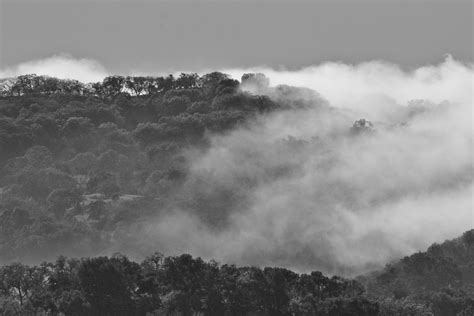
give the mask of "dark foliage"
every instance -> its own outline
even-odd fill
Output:
[[[432,315],[427,312],[440,316],[471,315],[474,308],[474,246],[471,239],[474,229],[466,232],[459,238],[430,246],[426,252],[419,252],[388,265],[383,270],[358,278],[366,287],[369,297],[380,299],[386,299],[385,309],[392,310],[393,315],[401,315],[394,312],[398,309],[402,315]]]
[[[5,315],[214,315],[344,315],[350,316],[367,315],[403,315],[468,316],[474,311],[473,282],[465,279],[461,282],[445,283],[439,280],[444,264],[449,272],[454,264],[465,273],[472,273],[472,245],[469,238],[474,231],[468,231],[460,238],[430,247],[428,251],[407,257],[379,272],[353,280],[335,276],[328,277],[317,271],[306,274],[298,274],[287,269],[272,267],[238,267],[234,265],[220,265],[213,261],[207,262],[187,254],[169,257],[156,253],[137,263],[118,253],[110,257],[99,257],[76,259],[59,258],[54,262],[45,262],[37,266],[30,266],[19,263],[13,263],[0,267],[0,314]],[[451,258],[451,263],[446,264],[447,257]],[[438,268],[437,273],[433,273],[434,266]],[[431,260],[419,259],[428,256]]]
[[[215,262],[206,262],[199,258],[194,258],[189,255],[166,257],[156,253],[138,264],[121,255],[102,257],[75,259],[58,258],[55,262],[45,263],[38,266],[29,266],[18,263],[13,263],[0,268],[0,314],[5,315],[25,314],[48,315],[212,315],[244,315],[248,314],[275,315],[378,315],[379,304],[364,297],[362,286],[355,281],[334,277],[329,279],[318,272],[300,275],[286,269],[278,268],[237,267],[232,265],[221,266]]]
[[[252,95],[241,91],[239,82],[231,79],[225,74],[215,72],[201,77],[195,74],[182,74],[176,78],[171,75],[164,77],[133,77],[109,76],[99,83],[85,84],[71,80],[62,80],[43,76],[27,75],[2,81],[0,101],[0,228],[0,262],[46,259],[62,254],[71,255],[96,253],[109,247],[111,232],[121,225],[128,225],[139,219],[159,213],[158,200],[166,200],[170,203],[178,203],[176,188],[186,180],[188,163],[181,153],[187,149],[205,150],[208,141],[206,135],[223,133],[268,111],[282,109],[284,105],[275,103],[266,97]],[[194,201],[184,201],[189,205],[195,205]]]

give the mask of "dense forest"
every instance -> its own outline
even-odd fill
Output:
[[[244,74],[240,82],[223,73],[215,72],[201,76],[184,73],[177,77],[133,77],[111,76],[100,82],[87,84],[43,76],[29,75],[0,80],[0,265],[0,314],[5,315],[194,315],[452,315],[465,316],[474,314],[474,231],[465,232],[460,238],[431,246],[426,252],[418,253],[387,265],[384,269],[352,279],[325,276],[320,272],[301,274],[282,268],[263,268],[222,264],[186,255],[155,254],[143,260],[130,259],[120,254],[109,254],[136,247],[130,241],[142,223],[179,209],[198,217],[209,231],[218,231],[227,225],[233,213],[247,202],[243,193],[231,186],[210,185],[205,178],[190,177],[190,160],[210,148],[210,135],[223,135],[271,114],[302,109],[315,104],[332,112],[325,100],[312,90],[285,86],[269,87],[269,80],[262,74]],[[256,179],[247,174],[231,179],[249,190],[268,177],[278,178],[289,174],[291,166],[271,165]],[[345,127],[344,132],[352,137],[374,133],[374,123],[361,119]],[[297,152],[309,144],[290,137],[278,142],[277,150]],[[323,146],[323,141],[316,138],[311,146]],[[423,112],[423,107],[414,107],[414,113]]]
[[[183,74],[178,77],[107,77],[100,83],[86,85],[76,81],[29,75],[3,81],[0,110],[0,261],[21,260],[36,260],[40,258],[51,258],[64,253],[71,255],[97,253],[109,247],[111,236],[117,227],[129,225],[138,218],[142,219],[163,209],[162,205],[198,205],[203,210],[211,201],[199,200],[199,196],[190,196],[185,199],[176,190],[186,181],[187,163],[182,153],[185,149],[206,149],[207,133],[222,133],[265,112],[284,109],[284,105],[264,96],[253,95],[240,90],[240,83],[224,74],[215,72],[199,77],[195,74]],[[248,74],[243,79],[245,84],[266,85],[265,76]],[[199,215],[215,222],[224,220],[224,214],[209,212]]]
[[[186,254],[168,258],[157,252],[138,264],[121,254],[89,258],[71,259],[60,257],[55,262],[45,262],[40,265],[30,266],[15,262],[0,268],[0,314],[5,315],[242,315],[318,315],[351,316],[366,315],[415,316],[419,315],[468,316],[474,313],[474,229],[463,234],[460,238],[431,246],[426,252],[420,252],[389,265],[383,270],[351,280],[335,276],[328,277],[317,271],[306,274],[300,274],[281,268],[237,267],[233,265],[221,265],[213,261],[207,262]]]

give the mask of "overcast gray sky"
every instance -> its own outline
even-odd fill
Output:
[[[314,1],[310,2],[238,1],[205,2],[201,1],[72,1],[25,1],[1,0],[1,25],[0,68],[6,68],[26,61],[44,58],[61,53],[67,53],[77,58],[92,58],[103,64],[108,71],[119,73],[134,71],[176,71],[258,66],[281,67],[293,69],[328,61],[342,61],[349,63],[379,59],[390,61],[409,68],[441,61],[444,54],[449,53],[459,60],[472,62],[473,48],[473,1],[467,1]]]

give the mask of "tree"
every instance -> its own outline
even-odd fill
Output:
[[[28,75],[24,75],[18,76],[16,81],[12,88],[12,94],[22,95],[26,94],[30,94],[34,92],[36,87],[35,86],[35,82],[36,74],[26,74]]]
[[[0,291],[4,295],[12,297],[18,300],[21,306],[27,303],[29,298],[31,297],[35,290],[41,287],[44,280],[43,271],[36,267],[30,267],[20,263],[14,263],[7,265],[0,268]]]
[[[171,74],[161,80],[159,80],[158,89],[162,91],[167,91],[173,89],[175,85],[175,79],[173,75]]]
[[[14,91],[12,90],[16,83],[17,79],[15,78],[3,78],[5,79],[0,79],[0,95],[3,96],[13,96]]]
[[[215,95],[216,93],[216,89],[218,85],[222,80],[229,79],[229,76],[226,74],[218,72],[212,72],[201,77],[198,82],[199,85],[203,91],[205,95],[212,99]]]
[[[144,87],[146,94],[150,95],[156,92],[160,89],[160,84],[163,79],[162,77],[155,78],[153,77],[147,76],[144,85]]]
[[[461,315],[469,310],[473,311],[474,307],[474,299],[470,297],[459,291],[454,290],[449,288],[443,288],[438,292],[432,293],[429,298],[431,304],[431,308],[435,316],[454,316]]]
[[[190,315],[203,312],[212,315],[218,315],[222,314],[222,302],[220,296],[215,287],[218,274],[217,266],[212,264],[206,264],[201,258],[193,259],[190,255],[185,255],[165,258],[161,267],[161,281],[165,290],[168,294],[163,298],[163,305],[168,313],[178,311],[184,316]]]
[[[58,82],[58,87],[61,93],[70,94],[82,94],[84,91],[84,85],[80,82],[76,80],[62,80]]]
[[[50,77],[45,77],[43,85],[43,91],[48,94],[51,94],[59,92],[59,84],[60,80],[56,78]]]
[[[124,86],[125,81],[125,77],[114,75],[116,76],[109,76],[103,79],[102,84],[102,91],[105,95],[106,96],[115,96],[121,93]]]
[[[260,93],[265,92],[268,90],[270,81],[269,80],[264,74],[260,73],[247,73],[242,75],[241,80],[241,84],[243,89],[250,92],[255,93]]]
[[[125,88],[126,88],[132,91],[135,96],[140,96],[143,92],[147,90],[147,86],[149,83],[149,79],[145,77],[135,77],[127,76],[125,80]]]
[[[107,257],[87,258],[80,265],[78,273],[81,288],[87,300],[91,305],[92,315],[130,315],[133,310],[133,305],[132,296],[134,289],[127,278],[128,276],[124,273],[127,268],[127,266],[130,262],[126,259],[123,261],[111,259]]]
[[[221,79],[215,89],[215,94],[218,95],[229,94],[233,94],[237,93],[240,86],[240,84],[237,80],[231,79]]]
[[[199,77],[196,73],[191,73],[187,74],[185,73],[181,73],[179,77],[176,79],[175,84],[175,88],[180,89],[186,89],[193,88],[197,87],[198,83]]]
[[[167,98],[160,106],[157,110],[158,113],[165,116],[174,116],[179,114],[185,112],[188,107],[190,106],[191,102],[189,98],[185,96],[174,96],[176,97]]]
[[[351,131],[353,134],[370,133],[374,131],[374,127],[373,123],[369,121],[364,119],[360,119],[360,120],[355,121],[351,129]]]
[[[190,104],[192,105],[188,107],[186,111],[191,114],[198,113],[209,113],[212,109],[208,102],[204,101],[200,101]]]
[[[266,282],[264,299],[265,301],[265,308],[269,314],[277,316],[280,315],[288,315],[290,310],[288,310],[290,299],[290,290],[294,285],[298,278],[298,275],[291,271],[280,268],[264,268],[263,272]]]
[[[334,316],[356,316],[360,315],[373,316],[379,315],[379,307],[376,302],[372,302],[364,298],[351,298],[338,297],[325,300],[317,306],[315,315]]]
[[[467,231],[462,235],[462,240],[469,246],[473,246],[474,244],[474,229]]]
[[[251,296],[251,293],[243,285],[242,273],[245,269],[238,268],[234,265],[223,265],[219,271],[219,286],[226,311],[231,315],[244,315],[255,309],[253,302],[255,298]]]
[[[213,100],[212,105],[213,109],[221,111],[229,110],[245,110],[246,103],[247,99],[244,95],[240,94],[225,94],[221,95],[217,95]]]
[[[64,291],[60,292],[60,296],[57,299],[58,311],[66,315],[77,316],[88,315],[90,311],[90,305],[85,298],[83,294],[80,290],[69,290],[65,289]]]

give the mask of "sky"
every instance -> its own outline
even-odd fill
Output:
[[[117,1],[110,0],[78,1],[0,0],[0,69],[12,68],[27,62],[45,59],[60,55],[97,62],[109,73],[159,73],[264,66],[276,69],[294,70],[329,61],[339,61],[351,64],[374,60],[382,60],[400,65],[405,70],[443,61],[446,54],[451,54],[457,61],[472,62],[473,50],[473,1],[326,1],[285,2],[267,1]]]

